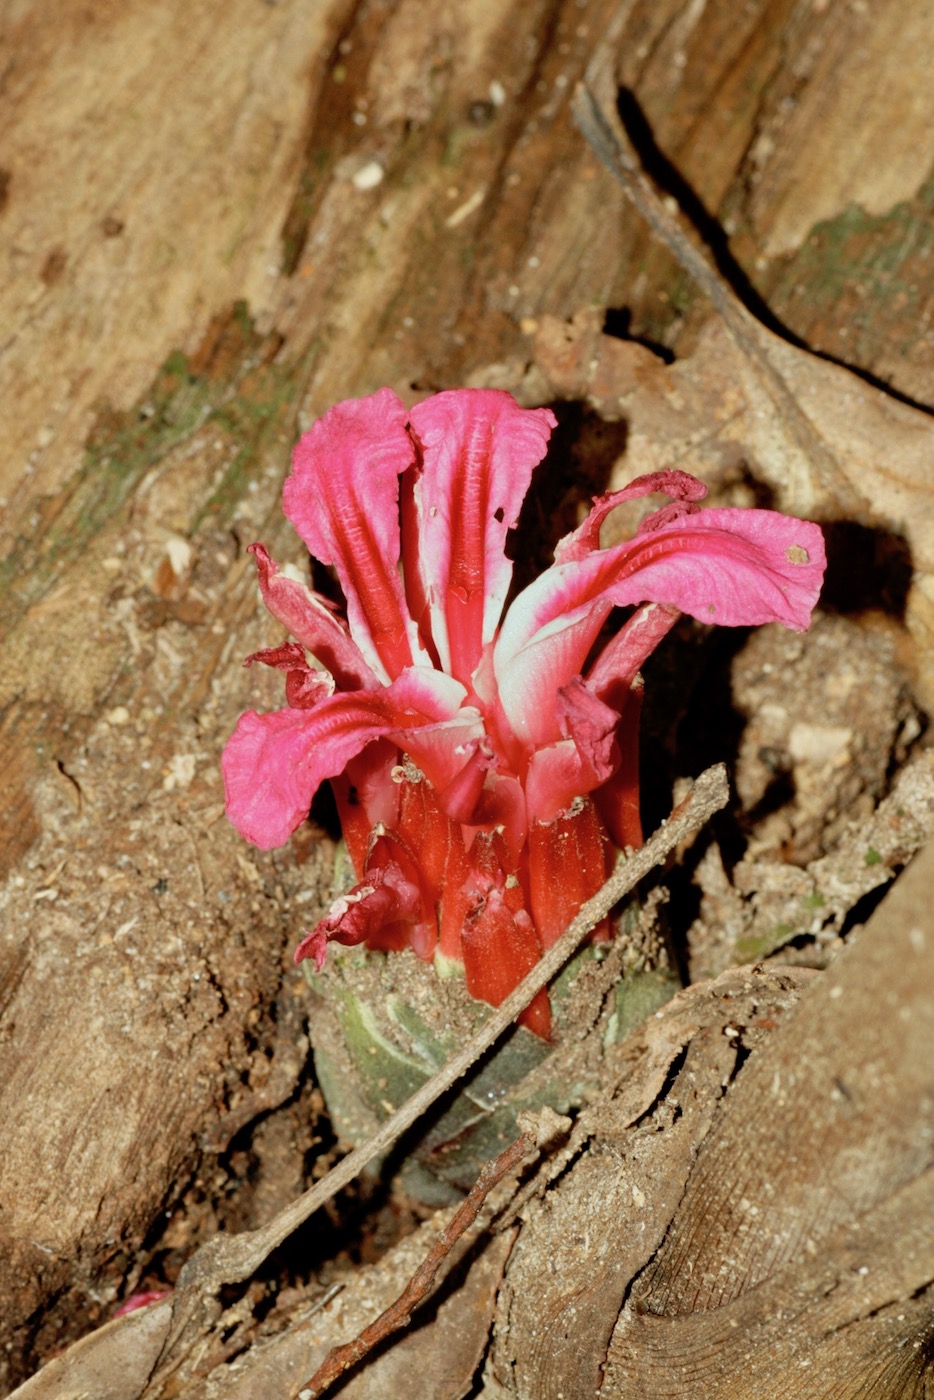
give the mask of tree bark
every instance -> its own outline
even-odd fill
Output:
[[[264,855],[246,847],[223,820],[218,755],[239,711],[278,704],[276,680],[241,673],[240,658],[275,639],[260,611],[245,546],[261,536],[283,561],[308,562],[280,519],[278,497],[291,445],[304,424],[335,401],[388,383],[408,399],[433,389],[472,382],[522,390],[542,322],[598,307],[611,328],[682,357],[698,344],[711,309],[650,237],[579,137],[568,104],[598,42],[616,22],[617,72],[642,160],[695,222],[739,292],[791,333],[923,406],[929,402],[934,284],[928,264],[934,30],[915,0],[844,10],[792,0],[691,5],[682,0],[548,0],[456,6],[443,0],[244,0],[44,6],[18,2],[5,16],[0,235],[11,272],[0,289],[2,433],[0,732],[4,740],[0,856],[6,876],[0,970],[0,1308],[10,1382],[101,1315],[133,1277],[138,1249],[187,1184],[209,1195],[219,1151],[247,1121],[293,1095],[308,1053],[289,949],[322,900],[334,846],[310,827],[285,851]],[[604,478],[623,445],[576,402],[561,409],[571,450],[586,423]],[[660,1281],[632,1335],[673,1325]],[[915,592],[929,610],[934,593],[925,574]]]

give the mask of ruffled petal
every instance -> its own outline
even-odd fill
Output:
[[[579,668],[611,606],[655,602],[683,611],[702,621],[727,625],[755,625],[776,621],[796,630],[806,629],[821,586],[825,564],[823,536],[817,525],[769,511],[713,508],[688,515],[639,534],[632,540],[550,568],[520,594],[510,608],[494,650],[494,667],[504,710],[517,733],[533,739],[550,732],[539,711],[545,677],[560,688]]]
[[[655,603],[648,603],[640,606],[602,650],[588,673],[587,684],[591,691],[616,709],[620,708],[630,687],[647,659],[682,615],[678,609]]]
[[[384,389],[368,397],[333,406],[299,441],[293,454],[293,468],[283,488],[284,509],[315,558],[335,568],[345,595],[351,634],[365,658],[381,679],[395,677],[412,662],[417,633],[406,606],[400,575],[399,475],[414,462],[414,448],[405,428],[406,409],[391,390]]]
[[[242,715],[224,751],[222,763],[228,817],[247,840],[266,850],[283,844],[307,816],[314,795],[321,782],[341,772],[349,760],[370,741],[386,733],[392,723],[378,697],[363,691],[347,695],[335,695],[310,710],[288,708],[261,715],[251,710]]]
[[[322,700],[312,709],[286,709],[262,715],[250,710],[243,715],[225,749],[222,763],[227,799],[227,814],[242,835],[265,850],[283,844],[307,815],[313,796],[321,782],[342,773],[349,761],[374,739],[397,734],[407,736],[422,726],[448,718],[465,692],[451,677],[413,667],[390,686],[377,691],[356,691]]]
[[[418,404],[410,413],[410,423],[422,453],[422,466],[415,478],[413,491],[418,548],[406,550],[406,565],[416,560],[420,578],[414,594],[427,602],[428,627],[442,667],[468,684],[486,643],[493,637],[510,583],[513,568],[504,550],[506,532],[515,525],[535,467],[543,459],[556,419],[549,409],[521,409],[505,391],[470,389],[440,393]]]
[[[331,674],[342,690],[352,690],[374,686],[377,679],[342,622],[324,600],[304,585],[279,572],[278,566],[261,543],[250,545],[248,552],[254,555],[262,597],[266,608]]]
[[[246,668],[258,662],[286,673],[286,696],[288,707],[309,709],[333,695],[335,687],[333,678],[328,672],[313,669],[308,664],[303,648],[297,643],[287,643],[278,647],[263,649],[247,656],[243,663]]]

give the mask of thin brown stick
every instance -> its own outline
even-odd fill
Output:
[[[613,51],[611,38],[598,48],[571,102],[575,121],[596,156],[615,179],[657,238],[666,246],[702,293],[709,298],[737,345],[752,366],[778,414],[785,432],[821,479],[826,492],[850,512],[862,504],[831,450],[800,405],[769,352],[769,337],[764,328],[747,309],[707,255],[689,239],[674,216],[639,167],[615,111],[616,88],[612,73]]]
[[[381,1341],[410,1322],[414,1309],[427,1297],[444,1262],[458,1240],[475,1221],[490,1191],[529,1154],[534,1145],[524,1132],[496,1158],[485,1163],[473,1187],[448,1224],[441,1232],[397,1299],[387,1308],[351,1342],[332,1348],[312,1377],[296,1393],[292,1400],[318,1400],[344,1372],[363,1358]]]
[[[383,1154],[489,1049],[534,997],[552,979],[609,911],[679,844],[702,828],[712,815],[726,805],[729,792],[724,766],[718,763],[701,774],[686,797],[640,849],[621,855],[603,888],[583,905],[575,919],[513,992],[466,1041],[462,1049],[381,1125],[367,1141],[351,1152],[320,1181],[258,1229],[231,1236],[218,1234],[201,1246],[185,1264],[178,1278],[167,1336],[142,1400],[154,1395],[206,1323],[210,1302],[224,1285],[245,1281],[261,1266],[270,1253],[362,1171],[372,1159]]]

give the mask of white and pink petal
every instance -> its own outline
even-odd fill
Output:
[[[398,397],[387,388],[367,397],[340,403],[325,413],[301,439],[294,450],[292,471],[283,488],[284,509],[315,558],[334,567],[345,595],[351,634],[369,664],[381,679],[394,678],[413,661],[413,648],[418,651],[417,630],[408,612],[398,567],[400,559],[399,476],[413,464],[415,450],[406,429],[406,411]]]
[[[552,566],[517,597],[508,612],[494,650],[494,668],[504,709],[517,732],[546,740],[546,726],[539,716],[548,676],[563,685],[583,664],[585,642],[591,644],[611,607],[653,602],[719,625],[755,625],[776,621],[796,630],[807,629],[826,568],[823,536],[818,525],[769,511],[736,509],[702,510],[653,527],[622,544]]]
[[[512,565],[505,553],[505,534],[515,525],[534,470],[544,456],[555,418],[549,409],[521,409],[510,394],[497,390],[469,389],[440,393],[415,406],[409,415],[412,431],[422,453],[413,488],[414,515],[407,515],[406,528],[417,530],[417,545],[406,540],[406,568],[416,564],[420,578],[412,585],[413,607],[427,609],[431,638],[442,666],[468,684],[485,645],[494,635],[512,576]]]

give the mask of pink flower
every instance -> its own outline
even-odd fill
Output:
[[[340,898],[295,952],[323,964],[329,940],[390,950],[411,946],[420,957],[462,964],[470,994],[497,1006],[605,878],[615,846],[639,844],[637,747],[642,663],[683,611],[704,622],[745,625],[777,621],[800,631],[808,626],[826,561],[819,527],[766,510],[699,509],[704,484],[679,470],[654,473],[596,501],[586,522],[557,546],[555,563],[503,610],[513,570],[503,548],[556,421],[548,409],[523,410],[503,391],[467,390],[440,393],[408,411],[389,389],[330,409],[297,444],[283,506],[314,557],[335,569],[347,601],[346,624],[321,597],[281,573],[262,545],[252,546],[265,605],[297,640],[249,657],[284,671],[287,706],[270,714],[244,713],[223,755],[228,815],[242,835],[263,849],[281,845],[305,818],[319,784],[331,780],[359,884]],[[599,527],[614,505],[656,492],[668,494],[671,503],[645,518],[633,540],[601,549]],[[636,609],[594,660],[589,656],[612,608]],[[550,1010],[543,992],[523,1018],[540,1035],[549,1034]]]
[[[127,1298],[113,1313],[114,1318],[121,1317],[150,1305],[171,1296],[172,1290],[157,1288],[136,1293]]]

